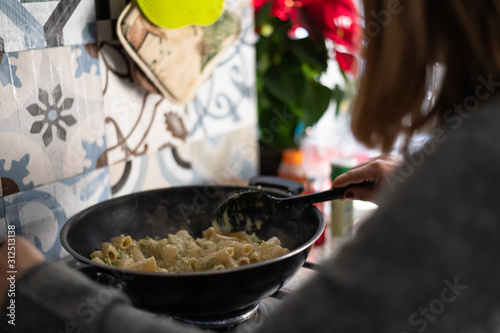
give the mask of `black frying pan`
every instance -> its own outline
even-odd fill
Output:
[[[282,246],[289,248],[290,252],[286,255],[263,262],[241,267],[217,271],[186,273],[160,273],[142,272],[120,269],[95,263],[89,259],[90,253],[99,248],[101,243],[121,234],[127,234],[136,239],[152,236],[164,237],[169,233],[174,233],[181,229],[186,229],[195,237],[201,237],[201,231],[211,226],[213,210],[229,195],[238,191],[244,191],[255,187],[219,186],[187,186],[162,189],[131,194],[106,201],[85,209],[68,220],[61,230],[60,237],[62,245],[73,257],[98,269],[101,274],[108,274],[118,280],[135,305],[153,311],[158,311],[185,318],[223,317],[254,306],[262,299],[273,294],[287,282],[303,265],[314,242],[321,234],[325,226],[324,218],[318,209],[311,205],[290,210],[277,212],[261,226],[260,230],[252,230],[264,240],[276,235],[282,242]],[[265,191],[276,196],[284,196],[281,192]]]

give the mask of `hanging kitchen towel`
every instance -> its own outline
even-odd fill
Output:
[[[219,18],[212,24],[207,26],[197,25],[189,25],[174,29],[163,28],[155,25],[146,18],[136,2],[132,2],[124,9],[117,22],[117,34],[121,43],[126,51],[160,93],[175,104],[186,104],[194,98],[200,86],[210,77],[222,58],[224,52],[237,38],[240,32],[241,21],[240,17],[230,10],[225,8]]]

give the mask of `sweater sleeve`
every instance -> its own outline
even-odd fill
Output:
[[[92,281],[82,274],[62,264],[51,262],[45,262],[35,266],[23,275],[16,283],[15,306],[16,317],[14,321],[3,311],[3,325],[8,332],[20,332],[24,333],[33,332],[41,333],[50,332],[90,332],[95,333],[149,332],[192,333],[201,332],[196,327],[183,325],[165,317],[158,316],[140,311],[132,306],[127,296],[115,288],[103,286]]]
[[[14,299],[16,317],[14,321],[3,311],[3,325],[8,331],[15,332],[99,332],[110,309],[119,303],[129,304],[129,300],[116,289],[102,286],[92,282],[83,275],[61,264],[50,262],[43,262],[30,269],[16,283],[16,289]],[[5,302],[11,302],[7,298]]]

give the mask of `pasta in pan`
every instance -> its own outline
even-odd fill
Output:
[[[266,241],[261,240],[254,234],[250,235],[244,232],[228,233],[219,232],[211,227],[203,231],[203,237],[195,239],[185,230],[181,230],[162,239],[155,239],[148,237],[136,241],[129,236],[121,235],[101,244],[100,249],[91,253],[90,258],[96,262],[116,267],[153,272],[168,272],[172,273],[215,270],[241,266],[266,260],[280,256],[289,252],[288,248],[283,248],[280,241],[277,237],[273,237]]]

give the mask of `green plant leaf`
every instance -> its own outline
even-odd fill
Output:
[[[328,52],[326,46],[324,42],[320,43],[317,43],[307,38],[296,40],[289,40],[289,47],[291,51],[300,61],[305,63],[321,72],[326,71],[327,69]]]
[[[294,133],[298,123],[299,123],[299,117],[292,112],[287,105],[264,90],[263,90],[258,99],[259,111],[259,119],[260,141],[264,143],[268,146],[280,149],[297,146],[297,144],[294,140]]]
[[[287,122],[282,119],[278,117],[271,116],[267,121],[261,121],[266,124],[259,127],[259,140],[264,143],[268,146],[273,147],[279,149],[283,149],[297,146],[297,144],[294,140],[294,135],[297,125],[298,124],[294,121]]]
[[[323,115],[327,109],[331,100],[332,92],[329,88],[322,85],[314,81],[307,81],[305,89],[302,95],[302,109],[304,110],[301,119],[305,126],[311,126],[315,124]]]
[[[305,78],[301,64],[295,57],[290,54],[286,54],[279,65],[276,65],[269,68],[264,75],[264,85],[271,94],[282,102],[292,107],[299,102],[298,98],[303,92],[305,85]]]
[[[336,105],[335,116],[336,116],[339,114],[340,110],[340,105],[345,96],[345,92],[336,84],[334,89],[331,92],[331,98],[336,101]]]
[[[255,17],[255,26],[258,27],[264,24],[268,21],[271,16],[272,3],[270,0],[268,3],[264,4],[256,14]]]

